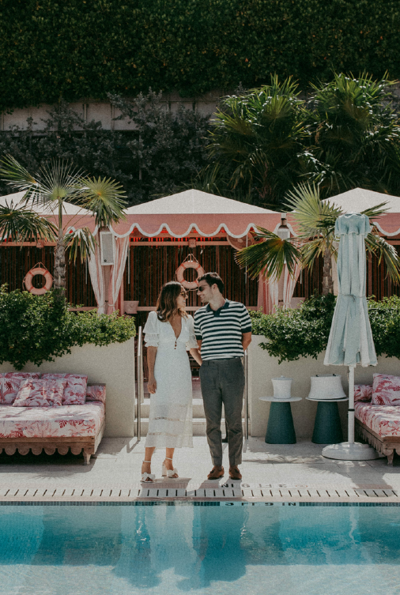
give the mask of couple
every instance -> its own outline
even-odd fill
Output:
[[[162,287],[156,306],[156,311],[150,313],[144,329],[149,373],[148,389],[151,394],[149,424],[145,447],[145,458],[142,465],[142,482],[153,482],[156,476],[151,473],[151,458],[156,448],[166,448],[166,457],[162,467],[162,475],[171,478],[178,478],[178,473],[173,464],[174,448],[193,447],[192,432],[192,379],[187,350],[200,365],[200,380],[206,418],[207,438],[214,467],[208,475],[208,479],[218,479],[224,476],[222,461],[221,421],[222,403],[224,404],[229,450],[229,475],[231,479],[242,479],[238,466],[241,462],[242,446],[242,402],[245,380],[241,358],[251,341],[251,319],[244,305],[224,298],[224,283],[217,273],[207,273],[198,280],[198,293],[204,306],[195,313],[194,319],[186,313],[186,291],[180,283],[174,281],[167,283]]]

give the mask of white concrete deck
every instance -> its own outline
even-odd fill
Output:
[[[400,458],[395,459],[394,467],[387,466],[385,458],[367,462],[343,462],[326,459],[321,456],[322,446],[303,441],[294,445],[266,445],[262,438],[250,438],[241,469],[243,476],[242,482],[229,482],[227,448],[225,444],[224,461],[226,473],[223,481],[207,481],[207,474],[212,467],[205,437],[194,437],[194,449],[184,449],[176,452],[174,463],[180,474],[180,480],[162,480],[161,475],[161,465],[164,455],[163,451],[157,451],[153,459],[153,471],[158,479],[152,486],[140,485],[140,468],[144,453],[144,440],[107,438],[103,440],[96,456],[92,458],[90,466],[84,466],[81,457],[67,456],[28,455],[24,457],[17,454],[12,457],[0,455],[0,501],[89,501],[153,499],[241,499],[247,501],[265,501],[390,502],[400,502]]]

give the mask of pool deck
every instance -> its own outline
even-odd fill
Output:
[[[105,502],[110,501],[119,502],[175,500],[266,502],[396,503],[400,504],[400,457],[395,458],[394,467],[388,466],[385,458],[364,462],[348,462],[325,459],[321,454],[322,446],[307,442],[301,442],[294,445],[266,445],[262,438],[250,438],[241,467],[243,478],[241,482],[229,480],[228,473],[227,446],[224,445],[225,478],[220,481],[207,481],[207,474],[212,468],[206,438],[194,437],[194,449],[184,449],[176,452],[174,464],[178,467],[180,478],[176,480],[163,480],[160,476],[164,452],[160,450],[155,453],[153,460],[153,470],[157,478],[153,485],[140,485],[140,468],[144,453],[144,440],[138,443],[136,439],[103,439],[96,456],[92,458],[89,466],[84,466],[81,457],[53,455],[0,456],[0,502]]]

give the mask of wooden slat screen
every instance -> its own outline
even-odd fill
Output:
[[[383,261],[379,266],[377,256],[368,257],[367,264],[367,296],[374,296],[376,300],[381,300],[385,297],[390,297],[394,295],[400,296],[400,286],[394,284],[387,276],[387,270]],[[400,253],[400,245],[395,245],[394,247],[399,255]]]
[[[187,246],[139,246],[130,247],[129,255],[130,263],[125,269],[124,282],[125,300],[138,300],[140,306],[145,307],[155,306],[159,292],[163,284],[175,279],[175,272],[190,252],[194,255],[205,271],[218,271],[225,284],[225,294],[227,298],[244,303],[248,306],[257,306],[257,294],[258,290],[257,281],[244,278],[245,274],[234,261],[234,249],[229,246],[211,246],[191,248]],[[190,291],[187,306],[201,306],[200,301],[195,291]],[[197,277],[197,273],[192,269],[188,269],[185,273],[185,280],[192,281]]]
[[[9,247],[0,247],[0,285],[7,283],[10,291],[17,289],[25,289],[23,286],[23,280],[27,272],[34,266],[40,262],[53,274],[54,268],[54,248],[50,246],[39,248],[32,246],[24,246],[21,248],[13,246]],[[86,264],[77,260],[76,264],[67,262],[67,299],[70,304],[83,306],[85,307],[96,306],[96,302]],[[35,287],[41,287],[44,285],[42,277],[38,275],[34,277],[32,282]]]

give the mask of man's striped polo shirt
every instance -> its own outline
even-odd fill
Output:
[[[227,359],[237,357],[243,357],[242,336],[243,333],[251,332],[251,320],[248,312],[245,306],[238,302],[226,300],[224,305],[216,311],[212,310],[209,304],[196,311],[194,318],[194,328],[196,339],[202,341],[201,350],[201,356],[204,361],[215,359]]]

